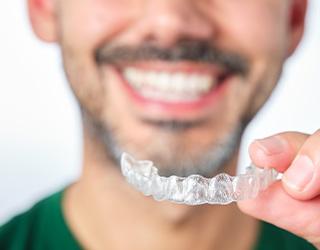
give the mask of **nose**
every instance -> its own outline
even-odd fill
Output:
[[[209,21],[210,19],[197,7],[196,3],[201,0],[148,0],[144,10],[143,17],[138,20],[135,24],[131,26],[128,32],[129,37],[127,37],[127,41],[132,40],[135,42],[149,41],[154,42],[164,47],[172,45],[178,41],[186,39],[187,40],[191,39],[200,40],[209,40],[215,32],[213,23]]]

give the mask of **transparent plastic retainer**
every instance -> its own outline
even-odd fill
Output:
[[[154,165],[152,161],[140,161],[136,160],[127,153],[123,153],[121,159],[121,170],[127,181],[146,196],[151,196],[156,200],[161,201],[166,200],[181,204],[193,205],[210,204],[218,204],[223,205],[242,200],[251,199],[255,198],[262,191],[266,189],[277,180],[281,179],[282,175],[273,169],[266,169],[258,168],[252,165],[246,168],[246,172],[234,177],[224,173],[218,175],[212,178],[208,178],[198,175],[193,175],[186,177],[180,177],[176,176],[164,177],[158,175],[158,170]]]

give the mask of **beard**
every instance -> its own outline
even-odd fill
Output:
[[[185,177],[195,174],[210,178],[220,172],[222,172],[238,151],[241,139],[245,127],[242,122],[236,126],[222,138],[218,140],[213,140],[210,144],[203,148],[199,149],[198,145],[186,145],[178,139],[177,133],[181,134],[194,127],[200,125],[196,123],[192,124],[180,121],[173,121],[153,122],[152,125],[156,126],[164,132],[172,135],[167,137],[163,136],[158,136],[148,143],[147,147],[142,148],[134,144],[128,139],[122,138],[120,129],[111,125],[107,119],[105,122],[99,121],[92,116],[82,106],[81,110],[84,124],[90,135],[99,141],[103,147],[105,154],[120,170],[120,162],[122,153],[126,152],[133,155],[133,157],[144,155],[142,156],[146,158],[140,160],[152,160],[158,169],[161,176],[169,176],[173,175]],[[172,138],[177,138],[173,143]]]
[[[206,140],[205,145],[199,146],[197,140],[187,141],[182,138],[190,131],[201,128],[201,121],[189,122],[176,120],[168,121],[154,121],[140,120],[143,123],[153,127],[158,133],[154,133],[154,137],[144,145],[141,139],[134,139],[124,136],[121,126],[112,122],[111,117],[105,118],[103,105],[105,96],[100,96],[104,91],[100,84],[85,84],[88,90],[75,85],[74,90],[79,101],[85,126],[90,134],[102,144],[106,155],[116,166],[120,166],[120,159],[123,151],[146,160],[152,160],[159,170],[159,174],[166,176],[174,175],[184,177],[194,174],[198,174],[207,177],[211,177],[224,169],[235,154],[239,147],[240,141],[244,128],[242,121],[228,126],[228,131],[224,131],[221,135],[216,131],[211,131],[215,134],[210,141]],[[157,59],[172,62],[186,61],[217,64],[224,68],[228,72],[245,77],[249,71],[249,64],[247,59],[240,55],[220,50],[210,44],[197,41],[183,41],[170,48],[161,48],[148,44],[137,47],[123,47],[101,46],[96,53],[96,63],[97,67],[109,64],[117,64],[123,62],[132,62],[142,60],[153,60]],[[75,83],[80,79],[68,79]],[[68,72],[75,71],[72,67]],[[67,62],[64,66],[72,64]],[[72,76],[76,74],[68,74]]]

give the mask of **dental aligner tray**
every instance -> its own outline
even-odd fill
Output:
[[[223,205],[242,200],[251,199],[255,198],[259,193],[267,188],[282,176],[275,169],[264,169],[253,166],[247,167],[245,173],[237,176],[233,176],[223,173],[209,179],[199,175],[193,175],[186,177],[180,177],[176,176],[164,177],[158,175],[158,170],[154,165],[152,161],[140,161],[136,160],[127,153],[123,153],[121,159],[121,170],[127,181],[146,196],[151,196],[156,200],[161,201],[166,200],[181,204],[193,205],[210,204],[218,204]]]

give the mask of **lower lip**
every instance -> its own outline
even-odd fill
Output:
[[[180,102],[170,102],[158,100],[150,99],[143,96],[136,90],[131,86],[123,76],[120,70],[116,70],[120,80],[121,80],[122,86],[134,103],[146,110],[154,112],[158,112],[162,114],[167,114],[175,116],[182,116],[189,113],[198,113],[205,110],[212,109],[219,100],[227,86],[229,81],[231,77],[227,77],[221,82],[210,92],[197,99],[192,101]]]

